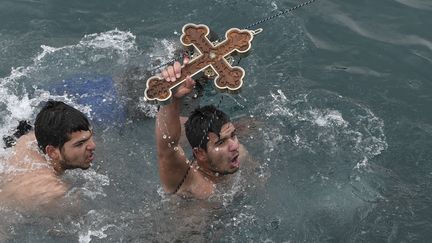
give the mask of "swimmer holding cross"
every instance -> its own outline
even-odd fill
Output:
[[[166,192],[186,197],[192,197],[200,199],[206,199],[214,193],[216,185],[236,173],[245,159],[247,152],[237,139],[236,129],[227,114],[211,105],[198,108],[193,111],[184,125],[185,134],[193,151],[193,160],[189,161],[179,142],[182,135],[180,110],[183,97],[192,91],[195,83],[189,76],[177,89],[173,95],[171,104],[161,106],[157,115],[156,128],[157,153],[160,177],[163,187]],[[175,82],[181,75],[182,68],[180,62],[176,62],[171,66],[167,67],[161,74],[166,82]],[[184,64],[188,63],[190,59],[184,58]]]

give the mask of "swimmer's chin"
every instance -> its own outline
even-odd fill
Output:
[[[85,164],[81,166],[77,167],[78,168],[84,170],[88,170],[91,166],[92,168],[92,164],[93,164],[91,160],[90,162],[87,163],[89,164]]]
[[[84,166],[83,170],[86,170],[92,167],[93,166],[93,162],[91,162],[86,166]]]

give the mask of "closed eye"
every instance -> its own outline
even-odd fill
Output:
[[[85,142],[86,141],[81,141],[74,144],[75,147],[79,147],[83,145]]]
[[[216,141],[215,145],[218,145],[216,146],[221,145],[225,142],[225,139],[218,139],[220,140]]]

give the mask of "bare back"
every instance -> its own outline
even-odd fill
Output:
[[[5,172],[1,175],[4,179],[0,187],[0,205],[18,208],[23,210],[39,207],[45,207],[61,199],[65,194],[67,190],[67,186],[59,178],[50,164],[45,157],[38,151],[35,138],[34,133],[30,133],[19,138],[15,146],[11,149],[11,153],[5,162]]]

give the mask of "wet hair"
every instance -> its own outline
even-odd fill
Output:
[[[185,133],[188,140],[192,148],[201,148],[207,151],[208,133],[213,132],[219,136],[221,130],[223,125],[231,121],[228,115],[214,106],[210,105],[195,109],[191,114],[185,124]]]
[[[70,134],[79,131],[88,131],[91,129],[90,124],[86,116],[82,112],[60,101],[49,100],[40,111],[36,118],[34,126],[36,138],[40,149],[45,153],[46,153],[45,149],[47,145],[51,145],[57,148],[62,148],[65,143],[70,140]]]

